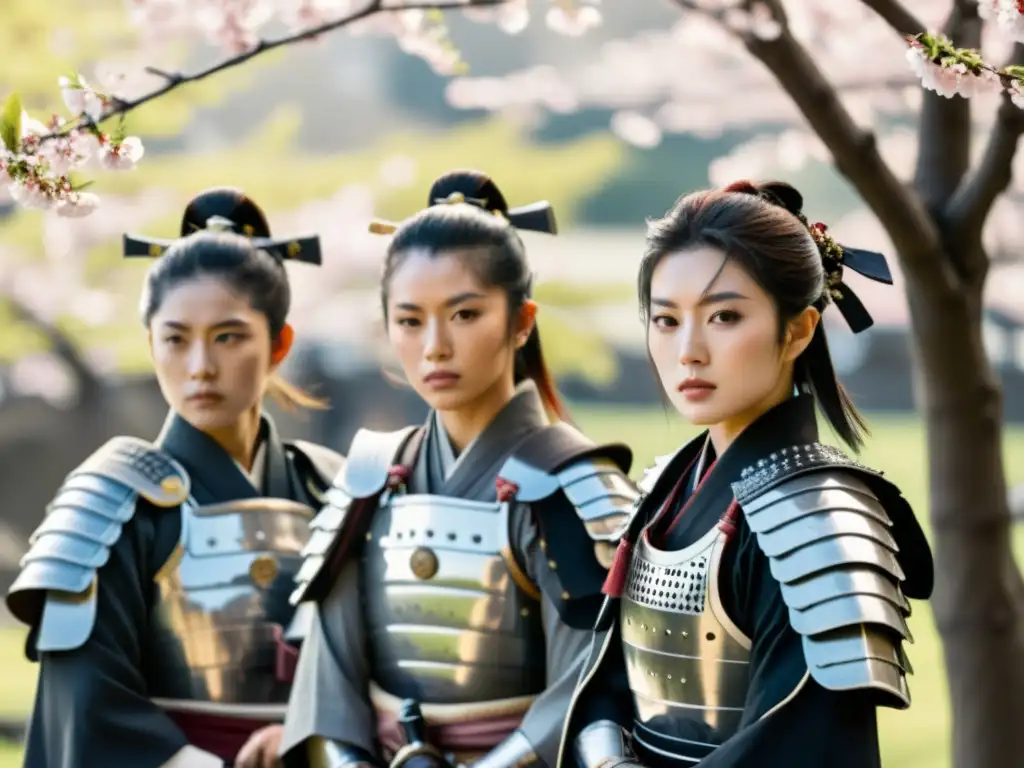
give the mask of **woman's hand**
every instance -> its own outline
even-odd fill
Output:
[[[282,764],[278,757],[279,750],[283,733],[283,726],[279,724],[272,724],[253,733],[240,751],[234,762],[235,768],[279,768]]]

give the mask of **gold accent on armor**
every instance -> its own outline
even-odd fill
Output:
[[[556,570],[557,568],[557,563],[553,560],[548,560],[548,565],[551,570]]]
[[[372,532],[367,532],[365,537],[367,541],[371,541],[373,539],[373,535]]]
[[[242,233],[247,236],[253,236],[255,232],[255,228],[250,224],[244,224],[242,227]]]
[[[511,577],[518,587],[527,595],[536,600],[541,600],[541,593],[539,589],[530,579],[520,566],[509,546],[506,546],[501,549],[501,555]]]
[[[170,495],[175,495],[181,493],[184,488],[184,484],[180,478],[172,475],[163,479],[160,484],[161,490]]]
[[[158,570],[154,577],[154,582],[159,583],[176,573],[184,555],[184,545],[179,541],[163,565]]]
[[[547,543],[545,539],[540,539],[539,542],[539,546],[542,552],[546,552],[547,550]]]
[[[611,542],[605,541],[596,541],[594,544],[594,551],[595,557],[601,566],[608,570],[614,562],[617,550],[617,546]]]
[[[193,510],[194,515],[201,518],[214,517],[230,513],[286,513],[310,519],[315,515],[314,511],[306,505],[296,501],[269,497],[257,497],[259,498],[241,499],[198,507]]]
[[[154,243],[149,246],[149,256],[155,258],[160,256],[163,252],[163,246]]]
[[[287,249],[287,253],[290,258],[294,258],[301,253],[302,249],[301,245],[298,241],[293,241],[288,244]]]
[[[278,575],[279,567],[277,560],[273,556],[266,554],[261,554],[254,559],[250,565],[249,570],[250,577],[254,584],[264,589],[269,588]]]
[[[397,229],[397,225],[391,222],[379,220],[372,220],[368,226],[368,231],[373,234],[386,235],[394,233]]]
[[[318,505],[323,505],[327,493],[321,491],[316,485],[311,478],[307,478],[305,482],[306,489],[309,494]]]
[[[439,566],[439,562],[436,553],[430,548],[421,546],[417,548],[411,553],[409,563],[412,573],[418,578],[422,580],[429,580],[437,573]]]
[[[565,590],[563,590],[561,594],[562,601],[563,600],[569,600],[571,596],[569,592]]]
[[[526,607],[524,607],[520,609],[520,615],[524,617],[528,616],[529,614],[529,609]]]

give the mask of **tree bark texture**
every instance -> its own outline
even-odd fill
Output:
[[[970,104],[959,96],[949,100],[926,92],[921,117],[919,156],[913,186],[900,182],[878,153],[873,134],[857,126],[816,63],[785,26],[785,12],[779,0],[766,0],[776,19],[783,23],[783,34],[773,41],[745,38],[747,49],[770,70],[833,155],[837,168],[854,186],[884,226],[898,252],[906,283],[919,394],[927,431],[931,523],[936,564],[936,586],[932,603],[942,641],[953,712],[953,755],[956,768],[1008,768],[1024,763],[1024,591],[1024,584],[1011,552],[1011,521],[1003,469],[1001,389],[983,343],[983,290],[989,262],[981,241],[982,224],[992,204],[1010,182],[1009,166],[1024,126],[1021,111],[1004,103],[982,161],[973,169],[969,168]],[[976,45],[981,33],[975,2],[955,0],[945,31],[960,45]],[[896,0],[863,0],[901,35],[924,31],[905,28],[916,21]]]

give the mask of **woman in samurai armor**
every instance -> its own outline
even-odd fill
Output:
[[[70,473],[52,500],[6,599],[12,613],[31,627],[27,654],[39,662],[38,691],[28,734],[25,765],[30,768],[262,766],[261,750],[275,758],[297,652],[291,641],[302,633],[289,600],[315,509],[343,463],[342,456],[316,444],[284,441],[260,405],[266,393],[289,406],[323,406],[276,375],[292,344],[293,331],[286,321],[291,297],[284,259],[320,262],[318,239],[273,240],[261,209],[235,189],[213,189],[196,196],[185,210],[179,240],[125,237],[126,255],[158,257],[147,273],[140,305],[158,383],[171,411],[155,442],[128,436],[114,437]],[[250,737],[249,757],[237,757]]]
[[[351,443],[346,465],[314,527],[294,599],[316,603],[318,617],[304,643],[286,720],[282,754],[285,766],[441,766],[465,763],[496,768],[555,759],[566,708],[589,642],[615,540],[637,495],[626,475],[632,456],[626,445],[596,445],[565,421],[566,413],[544,362],[531,293],[531,276],[517,228],[555,233],[553,214],[547,202],[512,210],[492,180],[478,171],[454,171],[436,180],[429,194],[430,206],[397,226],[377,223],[372,231],[393,233],[384,264],[381,292],[387,335],[408,382],[431,409],[425,424],[387,433],[360,430]]]
[[[866,425],[836,378],[820,314],[834,303],[855,333],[872,325],[870,315],[842,279],[844,266],[875,280],[892,283],[884,255],[838,245],[821,224],[807,224],[801,195],[788,184],[739,182],[723,190],[688,194],[662,219],[651,223],[639,275],[639,293],[651,357],[667,397],[686,420],[708,428],[641,480],[642,499],[622,539],[607,582],[594,645],[573,700],[557,765],[589,768],[642,765],[651,768],[867,768],[880,765],[875,708],[908,706],[908,599],[928,599],[934,581],[930,550],[912,511],[896,486],[835,448],[819,442],[815,405],[845,444],[857,451]]]

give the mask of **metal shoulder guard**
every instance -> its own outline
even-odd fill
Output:
[[[530,505],[541,536],[539,544],[546,557],[545,564],[535,576],[538,585],[558,610],[563,622],[574,628],[592,629],[603,596],[601,590],[614,557],[617,542],[628,524],[639,491],[624,473],[621,446],[596,446],[562,424],[543,430],[538,439],[551,435],[564,443],[559,449],[533,452],[524,446],[507,459],[499,473],[498,483],[514,489],[515,500]],[[580,556],[588,549],[594,552],[593,559]]]
[[[30,549],[22,559],[20,573],[10,588],[7,597],[8,608],[19,620],[37,629],[36,651],[64,651],[78,648],[88,640],[95,622],[97,572],[107,561],[126,524],[135,514],[139,496],[157,507],[177,507],[189,497],[189,479],[182,465],[147,441],[130,437],[115,437],[106,443],[68,476],[49,505],[44,520],[30,538]]]
[[[610,561],[604,562],[608,554],[613,555],[618,539],[627,523],[639,493],[636,486],[611,459],[597,455],[583,457],[552,473],[546,472],[515,456],[510,457],[499,472],[501,480],[514,484],[517,488],[515,496],[518,501],[528,503],[542,502],[561,490],[574,509],[586,532],[595,545],[595,551],[600,562],[608,568]]]
[[[388,481],[390,470],[399,452],[417,428],[412,426],[393,432],[377,432],[361,428],[354,437],[344,465],[324,495],[324,506],[310,523],[311,536],[302,553],[304,561],[296,577],[296,587],[290,599],[293,606],[313,597],[311,587],[321,576],[324,564],[331,555],[337,543],[350,527],[349,512],[355,502],[374,498],[383,491]]]
[[[342,455],[322,445],[302,440],[296,440],[286,444],[286,448],[291,454],[293,461],[297,461],[302,468],[303,479],[308,493],[316,500],[323,501],[324,488],[329,487],[334,479],[344,470],[345,460]]]
[[[833,690],[867,689],[880,692],[883,705],[904,708],[911,702],[905,675],[913,672],[901,646],[904,639],[913,641],[905,620],[911,609],[901,586],[905,578],[889,513],[869,484],[880,475],[850,460],[840,450],[816,443],[789,448],[744,471],[742,479],[732,488],[775,578],[779,581],[793,629],[801,635],[809,674],[823,687]]]

